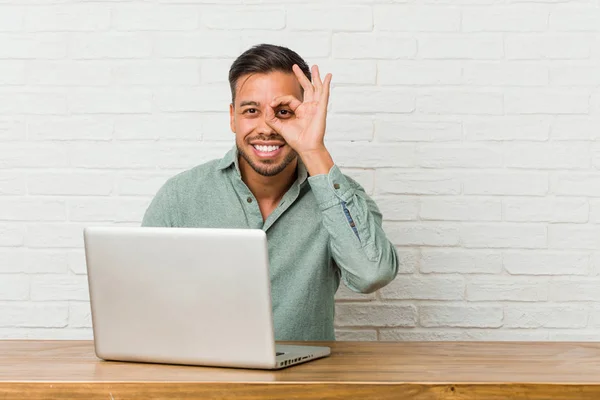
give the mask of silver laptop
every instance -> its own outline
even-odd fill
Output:
[[[84,230],[84,239],[92,315],[95,352],[100,359],[109,360],[266,369],[278,369],[330,355],[330,347],[312,346],[275,345],[274,335],[266,233],[257,229],[213,229],[126,227],[89,227]]]

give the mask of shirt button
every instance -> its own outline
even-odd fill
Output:
[[[252,203],[252,198],[251,197],[247,197],[247,201],[248,203]]]
[[[337,183],[336,183],[332,186],[336,189],[339,189],[340,187],[341,186]]]

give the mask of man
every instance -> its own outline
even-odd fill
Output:
[[[230,107],[230,126],[235,135],[236,146],[220,160],[214,160],[181,173],[168,180],[158,192],[144,215],[142,226],[226,228],[262,228],[267,234],[270,267],[275,336],[276,340],[334,340],[334,296],[341,278],[350,289],[364,293],[372,292],[391,282],[397,274],[398,260],[395,251],[381,227],[382,217],[376,205],[357,182],[341,173],[324,145],[327,107],[330,90],[331,73],[322,82],[317,65],[312,67],[312,76],[306,63],[295,52],[283,47],[263,44],[249,49],[234,61],[229,72],[232,100]]]

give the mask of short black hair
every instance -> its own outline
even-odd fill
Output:
[[[311,75],[309,67],[305,61],[295,52],[288,48],[281,46],[269,44],[260,44],[252,47],[241,54],[232,64],[229,71],[229,81],[232,97],[232,103],[235,104],[236,85],[239,78],[244,75],[254,73],[267,73],[277,71],[293,73],[292,66],[297,64],[310,81]]]

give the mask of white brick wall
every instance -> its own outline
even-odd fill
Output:
[[[173,174],[224,154],[234,141],[228,126],[228,66],[248,46],[265,42],[286,45],[334,76],[326,141],[337,163],[373,196],[383,213],[385,230],[396,247],[401,263],[398,279],[375,294],[359,295],[342,288],[338,294],[336,327],[341,340],[597,340],[600,334],[600,74],[600,3],[596,0],[501,1],[441,0],[391,2],[384,0],[327,1],[185,0],[111,1],[0,1],[0,338],[91,338],[90,319],[81,231],[84,226],[102,224],[138,225],[148,204],[162,183]]]

